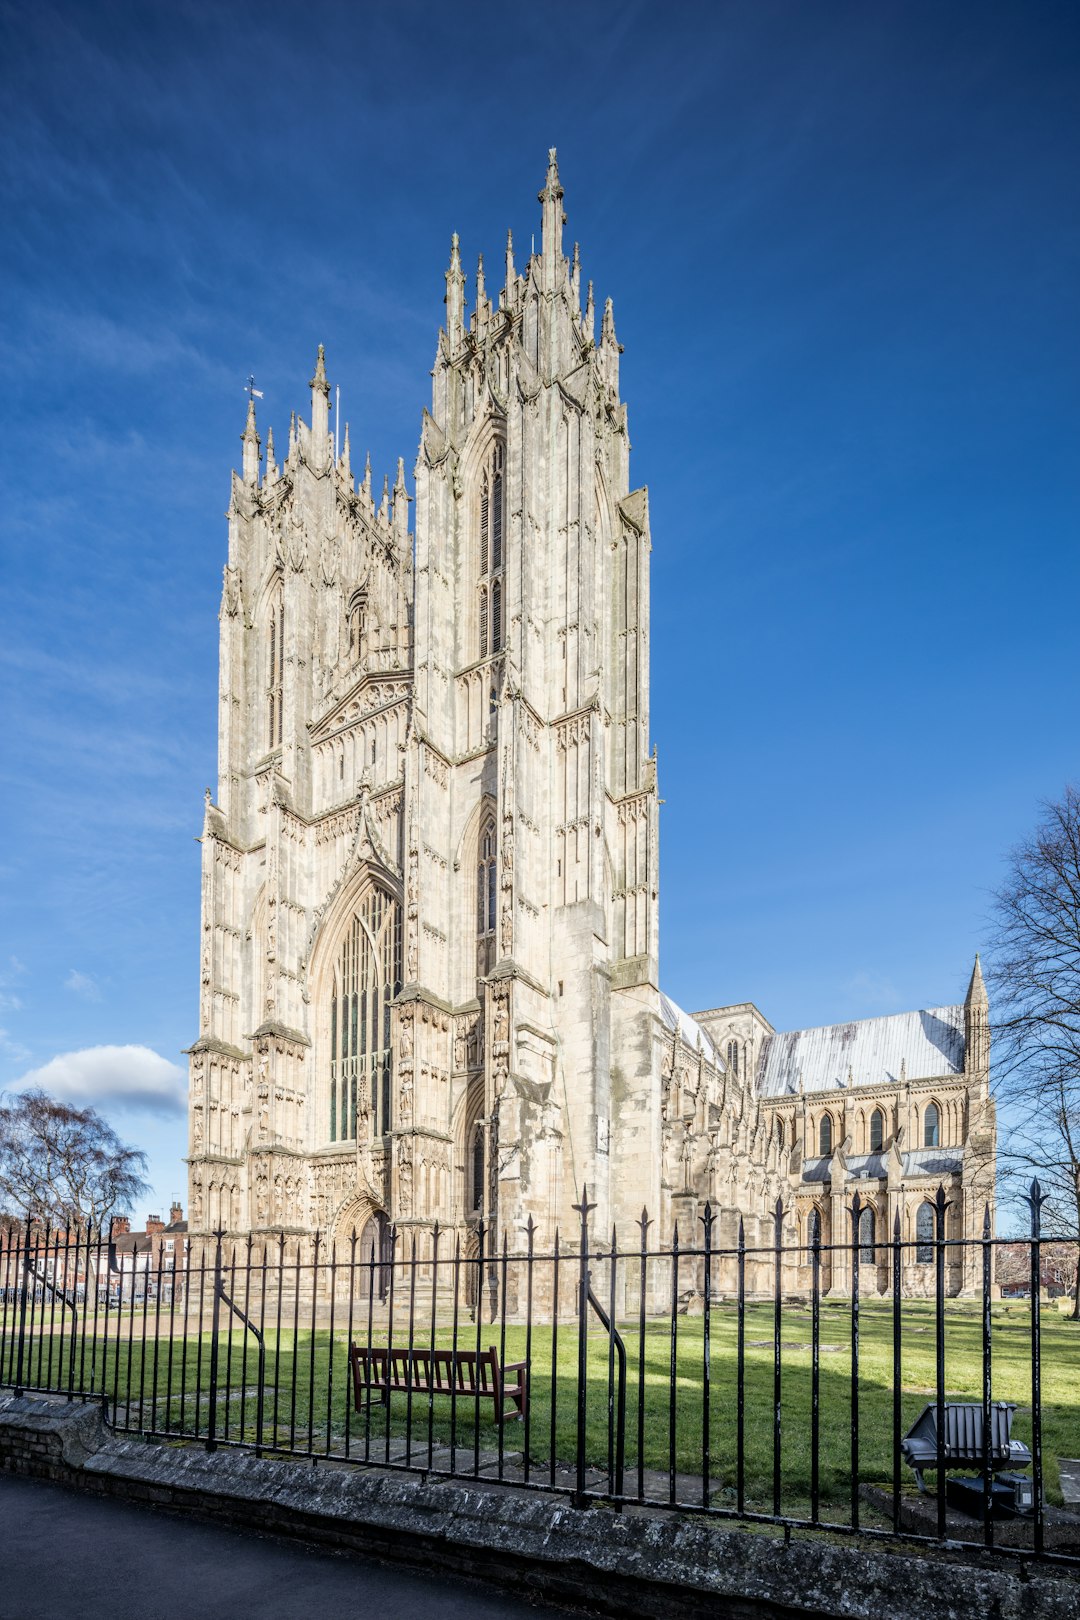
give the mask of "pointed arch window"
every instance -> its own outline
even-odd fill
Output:
[[[501,650],[503,638],[504,492],[503,462],[504,452],[501,444],[495,444],[481,479],[478,516],[478,655],[482,658]]]
[[[484,1127],[482,1121],[477,1121],[473,1129],[471,1159],[470,1209],[474,1213],[483,1215],[485,1199],[484,1195],[485,1175],[485,1150]]]
[[[730,1072],[737,1077],[739,1072],[739,1055],[738,1042],[734,1040],[730,1040],[727,1044],[727,1066]]]
[[[487,937],[495,933],[497,892],[496,886],[497,850],[495,818],[490,814],[483,823],[479,836],[477,870],[477,933],[479,937]]]
[[[331,994],[329,1133],[331,1142],[356,1140],[358,1133],[377,1138],[386,1134],[391,1124],[391,1003],[401,988],[401,928],[399,904],[392,896],[374,885],[365,895],[346,930],[335,968]]]
[[[350,602],[348,616],[349,655],[354,661],[360,658],[366,628],[367,612],[367,593],[363,589],[355,593]]]
[[[932,1102],[926,1107],[923,1118],[923,1147],[937,1148],[940,1144],[940,1111],[936,1103]]]
[[[813,1207],[810,1212],[808,1219],[806,1233],[808,1254],[812,1260],[815,1248],[820,1248],[821,1240],[821,1216],[818,1207]]]
[[[935,1210],[929,1202],[922,1202],[916,1215],[916,1264],[930,1264],[933,1260],[935,1228]]]
[[[281,745],[283,734],[283,676],[285,631],[283,593],[279,587],[271,603],[268,630],[267,684],[268,704],[268,747],[273,748]]]
[[[883,1149],[884,1137],[884,1115],[881,1109],[876,1108],[871,1115],[869,1133],[869,1151],[874,1152],[879,1152]]]
[[[832,1150],[833,1133],[831,1116],[825,1113],[820,1120],[818,1133],[819,1141],[819,1156],[826,1157],[831,1156]]]
[[[860,1211],[858,1236],[859,1254],[860,1261],[870,1264],[875,1263],[876,1255],[876,1227],[874,1211],[868,1206]]]
[[[496,578],[491,585],[491,644],[490,649],[492,653],[498,652],[502,645],[502,581]]]

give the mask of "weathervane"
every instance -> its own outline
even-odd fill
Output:
[[[253,374],[250,374],[245,385],[245,390],[249,396],[249,400],[256,398],[262,399],[264,396],[263,391],[256,389],[254,385],[255,381]]]

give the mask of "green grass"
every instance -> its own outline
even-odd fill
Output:
[[[367,1432],[373,1459],[382,1454],[387,1421],[385,1408],[375,1404],[368,1419],[349,1410],[346,1333],[290,1329],[267,1333],[264,1433],[267,1446],[309,1445],[343,1452],[347,1426],[351,1453],[364,1455]],[[209,1414],[210,1334],[172,1340],[171,1401],[165,1401],[170,1346],[163,1335],[155,1351],[151,1314],[143,1354],[141,1313],[110,1318],[109,1339],[80,1346],[84,1386],[94,1362],[94,1387],[114,1397],[134,1428],[205,1436]],[[846,1506],[851,1494],[851,1390],[850,1307],[844,1302],[824,1302],[820,1311],[820,1493],[825,1508]],[[671,1333],[666,1320],[647,1323],[641,1361],[637,1322],[621,1326],[628,1354],[626,1463],[631,1480],[639,1458],[639,1381],[644,1378],[644,1415],[640,1451],[646,1469],[666,1471],[671,1463]],[[892,1478],[892,1307],[875,1300],[860,1306],[859,1480],[889,1486]],[[551,1409],[555,1398],[555,1458],[564,1465],[575,1456],[578,1343],[574,1326],[559,1326],[557,1366],[552,1370],[552,1328],[537,1325],[532,1332],[529,1448],[534,1468],[542,1475],[551,1458]],[[782,1495],[784,1512],[804,1513],[810,1495],[811,1369],[809,1310],[789,1305],[782,1315]],[[1057,1457],[1080,1455],[1080,1327],[1047,1310],[1042,1330],[1044,1475],[1049,1501],[1060,1502]],[[773,1305],[753,1302],[745,1310],[745,1457],[747,1506],[771,1510],[773,1442]],[[710,1339],[711,1381],[709,1440],[714,1501],[734,1500],[736,1477],[736,1312],[727,1303],[713,1306]],[[704,1330],[701,1318],[679,1317],[675,1353],[675,1469],[681,1474],[702,1476]],[[1018,1404],[1013,1433],[1030,1442],[1030,1330],[1027,1304],[993,1306],[993,1396]],[[217,1402],[218,1437],[255,1439],[257,1363],[253,1342],[236,1327],[220,1334],[219,1381],[234,1392]],[[904,1430],[933,1397],[936,1364],[933,1303],[914,1301],[903,1305],[901,1380]],[[982,1399],[981,1314],[977,1303],[951,1302],[946,1313],[946,1387],[949,1398]],[[588,1334],[587,1458],[593,1467],[607,1467],[608,1337],[598,1327]],[[484,1451],[498,1444],[490,1405],[467,1400],[457,1403],[457,1441],[467,1464],[477,1434]],[[24,1382],[65,1387],[66,1349],[44,1334],[31,1341]],[[429,1398],[416,1394],[411,1407],[416,1456],[427,1452]],[[450,1401],[434,1399],[433,1435],[436,1445],[450,1441]],[[505,1327],[505,1360],[525,1359],[525,1328]],[[395,1438],[405,1433],[407,1397],[393,1397],[389,1430]],[[511,1421],[504,1432],[507,1451],[522,1450],[524,1425]],[[503,1329],[484,1324],[478,1342],[503,1347]],[[476,1348],[476,1326],[464,1321],[459,1332],[459,1348]],[[3,1381],[11,1382],[11,1356],[3,1366]],[[440,1330],[436,1343],[448,1347],[451,1335]],[[428,1343],[426,1327],[417,1329],[416,1343]],[[385,1332],[374,1331],[373,1343],[385,1343]]]

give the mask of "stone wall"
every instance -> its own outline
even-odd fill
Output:
[[[269,1460],[230,1450],[208,1454],[202,1446],[153,1444],[109,1432],[96,1405],[0,1394],[0,1470],[46,1479],[176,1512],[186,1512],[381,1560],[471,1577],[599,1614],[658,1620],[787,1620],[814,1618],[900,1620],[931,1613],[939,1620],[1074,1620],[1080,1609],[1080,1578],[985,1554],[968,1560],[946,1550],[920,1555],[903,1548],[733,1529],[685,1515],[572,1508],[564,1499],[494,1487],[470,1488],[374,1470]]]

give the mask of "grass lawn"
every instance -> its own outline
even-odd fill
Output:
[[[294,1445],[336,1452],[364,1456],[366,1430],[374,1460],[381,1456],[387,1430],[386,1409],[374,1404],[370,1418],[348,1411],[347,1334],[284,1329],[279,1340],[268,1324],[264,1421],[267,1446]],[[154,1317],[148,1315],[145,1353],[141,1311],[110,1322],[108,1345],[88,1340],[80,1356],[86,1388],[93,1358],[96,1388],[115,1396],[133,1428],[205,1436],[209,1411],[210,1334],[154,1342]],[[849,1305],[838,1301],[820,1306],[820,1489],[823,1508],[844,1509],[851,1495],[851,1374]],[[641,1362],[637,1322],[620,1327],[627,1346],[627,1485],[632,1488],[639,1455],[639,1379],[644,1378],[645,1406],[640,1452],[646,1469],[667,1471],[671,1460],[671,1334],[668,1319],[647,1323]],[[533,1326],[531,1351],[530,1458],[540,1477],[550,1462],[552,1397],[555,1402],[555,1457],[563,1465],[576,1456],[577,1330],[564,1323],[559,1327],[554,1375],[551,1327]],[[892,1478],[892,1306],[886,1301],[863,1301],[860,1313],[859,1480],[889,1485]],[[808,1509],[811,1471],[810,1309],[792,1306],[783,1309],[781,1484],[783,1511],[795,1515]],[[1049,1501],[1060,1503],[1057,1457],[1080,1457],[1080,1327],[1047,1308],[1042,1331],[1044,1477]],[[773,1309],[771,1303],[747,1303],[745,1333],[745,1458],[747,1506],[771,1512],[773,1449]],[[714,1501],[734,1500],[736,1473],[736,1315],[733,1305],[714,1305],[711,1326],[710,1474]],[[704,1331],[700,1317],[678,1319],[674,1396],[676,1472],[702,1476]],[[1018,1403],[1013,1434],[1030,1442],[1030,1326],[1026,1301],[993,1307],[993,1397]],[[257,1364],[253,1340],[224,1328],[219,1351],[217,1433],[223,1438],[255,1438]],[[904,1431],[933,1396],[935,1373],[934,1309],[930,1301],[904,1303],[901,1374]],[[946,1389],[949,1398],[982,1399],[981,1312],[977,1302],[950,1302],[946,1315]],[[589,1333],[586,1447],[590,1465],[606,1469],[608,1452],[608,1337],[599,1327]],[[498,1432],[487,1403],[463,1400],[456,1411],[460,1466],[468,1467],[477,1435],[482,1450],[495,1450]],[[43,1335],[31,1343],[25,1383],[65,1387],[66,1347]],[[415,1395],[411,1425],[416,1456],[427,1452],[428,1396]],[[433,1432],[437,1445],[450,1441],[450,1398],[434,1401]],[[525,1329],[511,1324],[505,1328],[505,1360],[525,1359]],[[404,1395],[392,1399],[390,1434],[404,1436],[407,1403]],[[507,1452],[522,1451],[524,1425],[511,1421],[504,1431]],[[484,1324],[478,1342],[502,1348],[503,1328]],[[476,1348],[476,1326],[462,1322],[458,1347]],[[440,1330],[435,1342],[448,1348],[451,1334]],[[422,1327],[415,1342],[429,1342]],[[377,1329],[372,1343],[387,1342]]]

